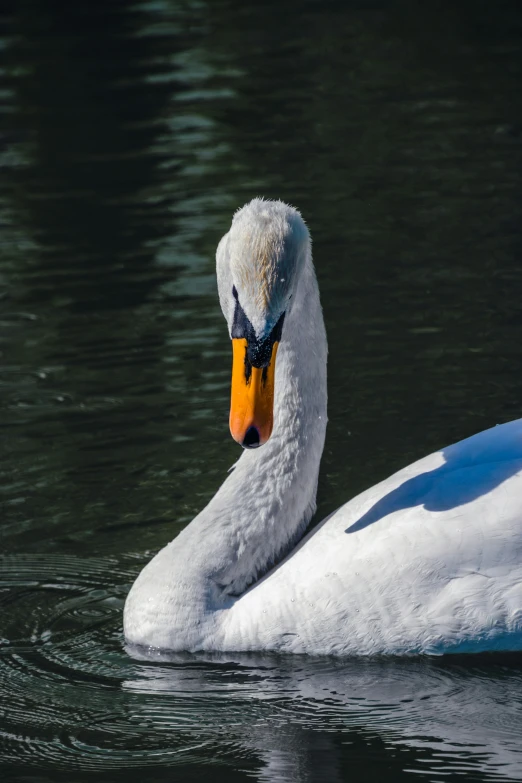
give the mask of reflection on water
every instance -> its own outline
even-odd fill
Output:
[[[329,338],[330,424],[320,480],[319,519],[349,497],[416,457],[495,423],[520,416],[521,353],[522,12],[517,1],[416,4],[288,0],[247,5],[228,0],[208,2],[69,3],[20,0],[1,12],[0,127],[0,281],[2,562],[0,568],[0,762],[13,780],[197,780],[211,772],[228,780],[402,780],[422,774],[430,778],[521,779],[521,659],[338,662],[264,657],[146,659],[122,649],[121,612],[127,588],[144,562],[194,516],[220,484],[238,452],[227,432],[230,350],[215,291],[212,255],[234,209],[256,194],[284,198],[300,207],[311,228]]]
[[[122,602],[134,569],[131,559],[103,557],[82,560],[72,556],[18,556],[4,560],[2,574],[4,631],[9,637],[0,660],[0,686],[7,697],[1,746],[5,763],[20,763],[48,771],[66,768],[94,772],[124,768],[141,780],[149,767],[150,779],[170,779],[168,767],[217,762],[250,772],[256,780],[345,780],[343,769],[359,768],[362,781],[380,773],[399,778],[403,770],[444,775],[463,772],[499,780],[522,779],[522,668],[516,658],[492,659],[351,660],[313,659],[299,656],[235,655],[153,655],[135,649],[123,650],[120,630]]]
[[[131,558],[104,557],[85,559],[69,556],[15,556],[2,563],[2,610],[5,646],[0,657],[0,686],[6,696],[1,749],[10,772],[20,763],[51,773],[55,769],[75,769],[87,774],[124,769],[136,779],[172,779],[171,767],[206,763],[223,765],[249,772],[255,780],[345,780],[345,770],[355,768],[363,781],[384,774],[402,781],[402,771],[446,776],[466,772],[478,779],[522,779],[522,667],[517,657],[464,659],[348,660],[268,655],[152,655],[135,648],[123,649],[120,626],[123,599],[135,569]]]

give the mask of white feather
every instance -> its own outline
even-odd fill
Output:
[[[491,429],[418,461],[344,505],[302,541],[298,542],[314,511],[318,472],[326,428],[326,340],[308,233],[297,211],[281,203],[256,200],[236,214],[229,234],[220,243],[217,255],[218,282],[222,309],[230,325],[233,312],[232,284],[237,287],[240,301],[259,334],[286,308],[286,319],[277,361],[273,435],[263,448],[245,452],[212,501],[185,530],[146,566],[130,591],[125,608],[125,636],[129,642],[173,650],[273,650],[314,654],[439,653],[522,648],[522,419]],[[256,292],[264,273],[270,275],[267,303]],[[274,254],[268,261],[255,253],[272,247]],[[239,274],[250,263],[250,273]],[[287,558],[270,570],[284,554]]]

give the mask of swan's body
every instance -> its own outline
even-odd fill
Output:
[[[146,566],[134,584],[125,607],[125,634],[128,642],[173,650],[272,650],[316,654],[361,654],[522,649],[522,420],[504,424],[422,459],[342,506],[301,542],[301,537],[314,511],[318,472],[326,428],[326,339],[308,235],[298,213],[280,202],[253,201],[240,211],[218,249],[218,279],[222,309],[230,325],[235,321],[233,292],[258,339],[265,341],[282,313],[284,325],[277,358],[273,434],[266,444],[243,455],[214,498],[187,528]]]

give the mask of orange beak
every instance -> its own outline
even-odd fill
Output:
[[[232,338],[233,356],[230,421],[230,430],[233,438],[239,443],[247,447],[254,447],[264,445],[272,433],[273,423],[275,365],[278,343],[274,341],[270,361],[267,367],[259,368],[253,367],[247,359],[247,340],[243,338]]]

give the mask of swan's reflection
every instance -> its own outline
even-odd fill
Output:
[[[182,705],[190,703],[198,733],[219,732],[246,754],[258,758],[264,766],[257,776],[260,781],[344,780],[351,759],[366,766],[373,762],[368,746],[377,741],[380,749],[373,760],[378,767],[386,760],[388,773],[411,771],[449,776],[471,770],[482,779],[522,780],[522,657],[517,656],[474,658],[386,660],[338,660],[239,654],[192,655],[157,653],[135,648],[127,648],[133,659],[148,663],[138,669],[138,677],[124,682],[124,689],[150,697],[139,701],[144,711],[162,723]]]

